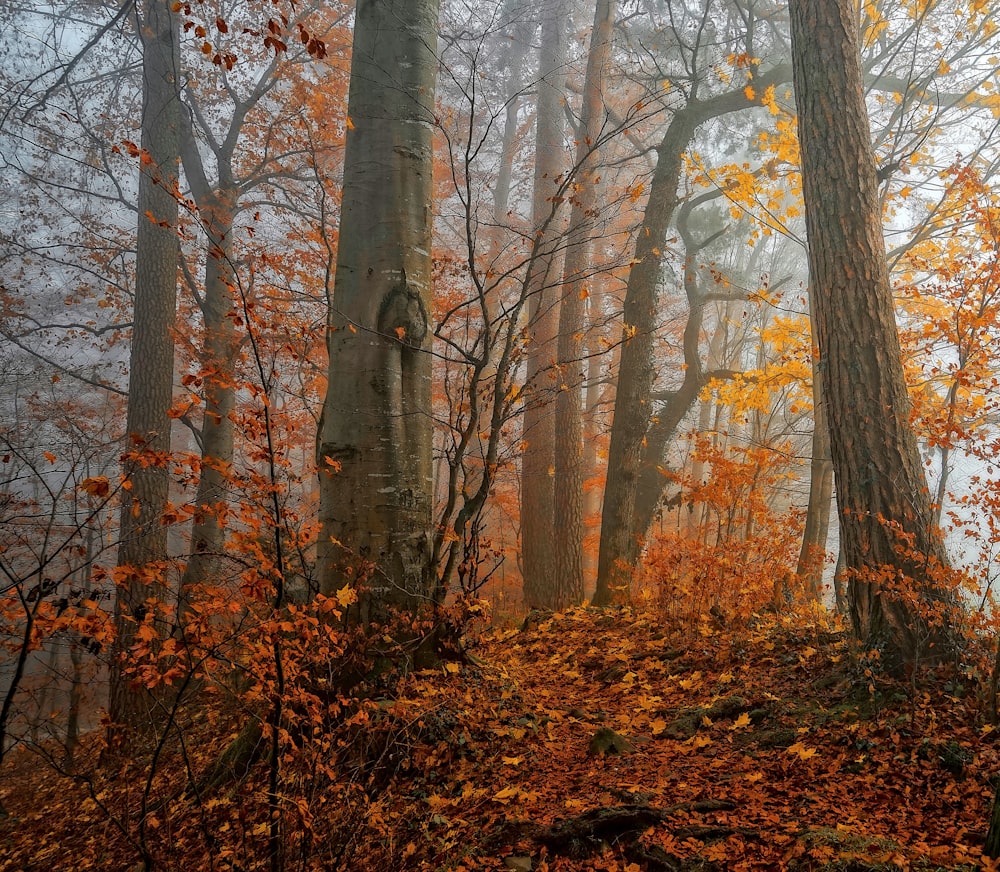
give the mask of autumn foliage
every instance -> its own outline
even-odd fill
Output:
[[[980,863],[990,776],[998,765],[997,731],[983,705],[984,675],[971,667],[940,674],[934,682],[899,682],[883,674],[876,657],[855,657],[837,620],[751,614],[734,629],[706,614],[694,634],[664,629],[663,614],[655,608],[537,615],[526,630],[496,628],[475,642],[475,661],[411,674],[392,691],[357,703],[338,698],[330,683],[344,649],[320,612],[297,610],[263,630],[262,640],[281,638],[288,652],[288,719],[277,744],[285,765],[278,789],[280,847],[288,863],[304,869],[503,869],[512,857],[531,857],[536,869],[712,869],[961,868]],[[125,868],[140,852],[155,867],[264,869],[272,824],[266,761],[255,762],[237,779],[215,787],[207,778],[248,715],[235,694],[218,693],[178,723],[186,739],[165,752],[149,782],[131,762],[123,769],[55,773],[37,766],[33,755],[19,753],[3,789],[3,870]],[[273,697],[275,676],[259,672],[245,677],[253,696]],[[99,752],[95,735],[85,741],[83,759],[91,762]]]

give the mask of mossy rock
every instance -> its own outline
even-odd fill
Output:
[[[798,739],[798,734],[796,730],[785,728],[776,729],[759,733],[757,737],[757,746],[762,749],[783,749],[792,746]]]
[[[588,754],[595,756],[602,756],[634,753],[635,747],[630,740],[607,727],[600,727],[592,738],[588,746]]]
[[[747,711],[750,707],[746,700],[740,697],[734,696],[716,700],[711,706],[688,709],[676,717],[664,730],[663,735],[669,738],[680,740],[686,740],[695,735],[702,726],[706,717],[711,721],[734,718]]]
[[[878,858],[895,854],[902,855],[903,851],[898,843],[888,839],[823,827],[811,828],[800,834],[797,840],[802,850],[801,855],[790,859],[787,867],[790,872],[801,872],[805,870],[823,870],[827,872],[895,872],[904,868],[896,863]],[[824,861],[817,856],[818,849],[826,848],[832,854]]]

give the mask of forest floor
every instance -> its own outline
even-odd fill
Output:
[[[996,868],[981,857],[993,796],[990,777],[1000,771],[1000,729],[986,723],[980,685],[969,675],[939,673],[900,683],[880,673],[877,663],[851,656],[846,635],[831,617],[762,617],[730,627],[713,617],[682,631],[667,631],[654,614],[633,611],[581,609],[530,618],[524,629],[490,630],[474,648],[472,661],[410,675],[392,701],[383,701],[340,749],[337,766],[355,771],[352,791],[302,793],[303,836],[285,856],[284,868],[378,870],[675,870],[679,869],[908,870]],[[135,847],[136,820],[121,812],[140,787],[102,775],[97,782],[58,776],[36,758],[20,753],[0,776],[0,800],[11,816],[0,822],[0,870],[143,869]],[[143,834],[153,869],[267,869],[258,850],[268,826],[252,822],[251,797],[267,793],[263,763],[243,783],[200,798],[195,812],[190,798],[154,809]],[[237,727],[220,717],[190,729],[188,757],[164,762],[167,781],[184,782],[184,767],[218,755]]]

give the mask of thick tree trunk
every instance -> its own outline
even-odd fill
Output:
[[[528,346],[522,444],[521,509],[520,519],[525,603],[530,607],[558,607],[553,550],[555,435],[553,397],[557,386],[555,360],[558,323],[558,281],[562,274],[557,251],[563,223],[552,213],[560,176],[564,171],[564,110],[565,0],[555,0],[546,11],[542,26],[536,118],[536,154],[533,196],[533,224],[543,234],[537,255],[529,265]]]
[[[612,0],[597,0],[589,50],[582,105],[581,126],[576,158],[577,183],[571,214],[559,318],[557,360],[560,381],[555,410],[555,427],[559,444],[554,461],[554,568],[552,605],[558,608],[581,601],[583,596],[584,476],[581,393],[585,363],[582,357],[584,327],[585,301],[590,283],[587,275],[592,269],[592,238],[597,202],[599,155],[598,145],[605,118],[603,99],[603,75],[609,59],[615,4]]]
[[[429,563],[433,497],[431,391],[431,232],[433,193],[432,160],[438,0],[358,0],[348,107],[351,123],[346,142],[342,207],[333,305],[328,322],[329,378],[318,440],[321,531],[318,552],[319,590],[328,595],[345,585],[360,585],[363,619],[379,618],[387,606],[415,612],[425,602],[432,582]]]
[[[115,614],[117,637],[110,678],[110,715],[113,722],[133,731],[149,725],[153,702],[145,691],[132,688],[124,667],[139,624],[152,620],[159,636],[165,635],[170,622],[166,578],[167,528],[160,523],[168,495],[170,467],[165,455],[170,449],[170,407],[172,403],[174,351],[172,332],[175,316],[179,246],[177,233],[178,205],[176,193],[179,152],[179,117],[177,24],[169,0],[148,0],[138,28],[143,45],[143,110],[141,143],[144,153],[139,180],[135,294],[126,431],[131,455],[123,466],[130,485],[122,503],[118,563],[123,575],[116,591]]]
[[[883,659],[891,665],[948,657],[955,648],[950,626],[951,595],[934,582],[933,567],[945,565],[946,557],[933,517],[916,439],[909,422],[909,403],[903,374],[879,208],[877,174],[862,86],[857,9],[853,0],[791,0],[790,5],[806,217],[814,295],[814,315],[828,401],[831,442],[852,621],[863,644],[883,648]]]

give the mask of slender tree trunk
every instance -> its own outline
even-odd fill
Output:
[[[698,126],[706,121],[751,105],[743,89],[702,100],[693,99],[675,113],[657,150],[658,156],[643,220],[637,232],[634,259],[627,283],[623,314],[622,344],[603,510],[597,584],[593,600],[595,606],[611,603],[615,590],[626,589],[641,549],[641,526],[637,517],[637,494],[644,456],[653,456],[653,435],[662,440],[656,463],[662,455],[662,446],[677,424],[665,416],[657,421],[657,434],[648,433],[652,414],[651,392],[654,373],[652,355],[658,303],[657,285],[666,233],[679,201],[678,187],[683,167],[683,156]],[[789,70],[782,64],[755,78],[758,89],[787,79]],[[687,393],[692,383],[686,373],[682,391]],[[685,411],[698,394],[696,389],[685,407]]]
[[[608,461],[608,474],[603,506],[597,585],[593,601],[595,605],[609,605],[616,590],[627,588],[642,543],[634,536],[637,486],[643,449],[650,417],[649,399],[654,375],[652,358],[658,296],[657,289],[661,257],[660,250],[677,203],[683,155],[696,129],[692,113],[681,110],[674,117],[658,150],[658,159],[642,224],[637,235],[634,263],[629,275],[624,304],[622,346],[614,415]]]
[[[529,266],[528,350],[522,442],[521,509],[520,521],[524,579],[524,596],[527,606],[557,607],[553,546],[555,427],[552,399],[556,385],[556,334],[558,326],[558,294],[556,286],[561,274],[557,253],[563,222],[551,218],[559,176],[565,171],[564,150],[564,112],[565,0],[555,0],[546,11],[542,26],[536,118],[536,159],[534,172],[533,225],[544,233],[538,255]]]
[[[581,393],[584,377],[583,345],[585,302],[590,282],[587,275],[592,269],[592,238],[595,222],[599,165],[598,144],[604,124],[603,77],[609,59],[615,4],[609,0],[597,0],[589,50],[583,97],[581,125],[576,158],[577,185],[572,207],[559,316],[557,362],[560,381],[555,410],[555,425],[559,446],[554,458],[554,569],[552,603],[557,607],[579,602],[583,596],[584,483]]]
[[[595,482],[602,469],[599,449],[601,410],[603,394],[603,352],[601,323],[606,276],[601,273],[592,281],[588,300],[587,369],[583,425],[583,439],[584,511],[586,535],[590,536],[590,529],[596,524],[599,528],[602,488],[597,487]],[[597,562],[597,549],[589,548],[584,551],[583,566],[586,596],[592,596],[596,580]],[[592,482],[588,488],[586,481]]]
[[[200,216],[209,242],[205,265],[204,296],[200,301],[203,318],[201,369],[204,407],[201,430],[201,459],[188,560],[181,582],[181,609],[195,586],[219,580],[225,548],[225,517],[228,510],[231,468],[234,452],[233,413],[236,403],[236,357],[240,346],[233,320],[235,277],[233,273],[233,224],[236,206],[236,186],[226,186],[226,190],[196,193]]]
[[[379,618],[389,606],[415,612],[426,601],[432,581],[429,563],[433,492],[431,393],[431,230],[433,195],[432,160],[438,0],[358,0],[348,107],[352,124],[347,137],[334,300],[328,323],[329,377],[318,441],[321,532],[318,551],[320,592],[329,595],[345,585],[361,586],[363,619]]]
[[[814,352],[812,364],[814,421],[811,453],[810,486],[806,518],[796,573],[809,598],[816,602],[822,601],[822,585],[830,520],[831,503],[833,496],[833,467],[830,455],[830,440],[826,398],[823,386],[823,374],[819,359]]]
[[[883,661],[894,667],[926,657],[938,660],[951,656],[956,645],[951,630],[952,596],[935,582],[934,567],[947,565],[945,552],[933,519],[927,485],[909,415],[909,401],[904,380],[879,207],[876,167],[862,86],[858,13],[854,0],[790,0],[790,13],[807,227],[818,340],[828,401],[831,443],[852,621],[862,644],[883,649]],[[914,594],[918,605],[907,602]]]
[[[152,620],[158,636],[163,636],[172,620],[165,610],[168,604],[167,565],[167,528],[161,524],[169,489],[170,409],[172,400],[174,349],[173,341],[179,249],[177,231],[178,203],[176,194],[179,153],[179,117],[177,25],[170,0],[149,0],[140,10],[139,32],[143,45],[143,108],[141,144],[144,154],[139,177],[136,278],[126,430],[129,442],[123,471],[130,485],[122,504],[118,561],[122,576],[116,590],[115,616],[117,637],[110,678],[110,717],[114,723],[133,730],[149,726],[154,702],[145,691],[132,688],[124,666],[139,624]]]

